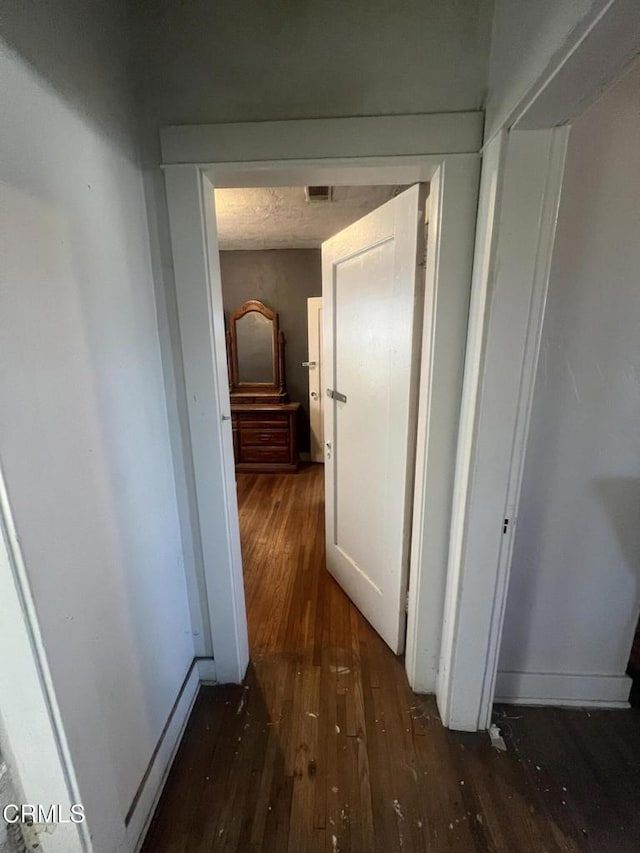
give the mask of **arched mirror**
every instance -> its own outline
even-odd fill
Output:
[[[273,321],[258,310],[250,310],[237,319],[235,329],[238,366],[238,384],[275,384],[275,347]]]
[[[232,398],[265,397],[282,399],[286,396],[284,372],[284,335],[279,331],[278,315],[258,300],[249,300],[230,314],[227,339],[230,393]]]

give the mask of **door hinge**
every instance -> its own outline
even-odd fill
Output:
[[[409,604],[409,590],[407,589],[405,601],[405,613],[408,614]]]
[[[503,521],[503,535],[507,533],[508,526],[510,522],[511,521],[507,518],[506,517]]]

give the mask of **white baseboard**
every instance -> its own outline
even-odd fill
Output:
[[[494,701],[515,704],[613,708],[629,707],[628,698],[631,687],[631,679],[625,675],[621,676],[517,672],[507,671],[497,673]]]
[[[196,661],[200,683],[203,684],[218,684],[217,679],[215,662],[213,658],[197,658]]]
[[[127,825],[127,850],[134,851],[140,850],[150,822],[154,813],[182,737],[200,686],[199,668],[194,661],[182,686],[164,730],[161,736],[131,810]]]
[[[133,851],[140,850],[179,746],[201,684],[217,684],[215,661],[211,658],[195,658],[186,677],[155,751],[130,811],[130,816],[127,822],[127,849]]]

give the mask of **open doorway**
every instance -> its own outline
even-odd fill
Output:
[[[403,652],[406,621],[406,588],[408,573],[424,280],[426,186],[263,187],[214,190],[225,325],[233,450],[237,486],[250,652],[256,663],[265,652],[288,654],[301,649],[298,629],[314,640],[316,657],[323,650],[344,657],[343,643],[328,643],[331,610],[321,606],[328,588],[353,610],[353,630],[365,616],[395,654]]]
[[[405,669],[412,689],[426,693],[436,690],[447,571],[447,560],[469,300],[479,171],[478,154],[432,154],[361,157],[354,153],[354,143],[334,136],[343,127],[340,120],[317,138],[316,152],[332,144],[330,159],[287,159],[287,138],[280,135],[272,151],[279,159],[256,161],[241,146],[233,149],[234,162],[225,161],[219,144],[202,158],[211,138],[190,166],[194,152],[183,150],[179,137],[164,168],[170,221],[188,432],[185,464],[193,460],[193,493],[197,516],[189,508],[189,516],[202,547],[202,570],[196,565],[186,573],[197,614],[211,629],[212,678],[222,683],[241,683],[250,661],[239,529],[217,223],[213,188],[295,186],[376,186],[429,184],[429,223],[418,414],[410,562],[412,582],[408,595]],[[429,136],[421,135],[413,150],[429,150]],[[398,135],[396,151],[407,147],[407,137]],[[397,615],[398,626],[404,622],[404,605]],[[339,159],[340,150],[351,152],[348,159]],[[450,151],[451,139],[437,146]],[[363,530],[378,530],[371,520]],[[340,386],[323,384],[340,394]],[[466,150],[470,142],[456,142]]]

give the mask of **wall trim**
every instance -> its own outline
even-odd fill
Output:
[[[512,126],[520,130],[541,129],[568,123],[581,114],[624,72],[626,67],[639,53],[640,4],[635,0],[610,0],[586,27],[576,42],[559,61],[556,55],[534,87],[530,88],[513,112]]]
[[[141,782],[125,818],[125,824],[127,828],[128,848],[136,851],[140,849],[159,800],[181,741],[200,687],[200,682],[196,658],[193,659],[159,738]]]
[[[510,704],[548,705],[581,707],[624,708],[629,707],[628,697],[631,687],[631,679],[625,675],[620,676],[597,674],[540,673],[509,671],[501,671],[496,674],[495,701]]]
[[[484,192],[480,209],[478,266],[474,271],[472,323],[480,323],[471,336],[476,352],[467,362],[458,453],[441,657],[438,678],[438,705],[442,718],[450,728],[473,731],[489,727],[507,593],[511,556],[525,456],[527,434],[562,181],[568,130],[560,128],[549,131],[512,131],[506,139],[504,154],[487,148],[485,180],[499,182],[495,193]]]
[[[427,258],[424,279],[424,298],[418,391],[417,440],[415,454],[405,665],[411,688],[418,693],[438,693],[438,664],[442,648],[444,603],[445,599],[457,458],[457,436],[459,431],[469,318],[474,239],[468,240],[466,235],[475,234],[479,171],[447,159],[432,178],[428,208]],[[466,343],[459,349],[453,344],[460,339]],[[449,727],[449,721],[443,716],[443,723]]]
[[[214,658],[195,657],[191,663],[177,696],[135,796],[125,819],[129,837],[136,840],[134,850],[140,850],[154,815],[193,709],[201,685],[217,684]],[[141,803],[145,805],[138,813],[138,807]]]
[[[195,657],[191,663],[173,704],[148,763],[137,791],[134,795],[124,820],[124,825],[128,827],[132,822],[139,805],[146,797],[149,780],[156,779],[156,790],[160,790],[172,760],[174,751],[179,743],[185,723],[188,719],[200,685]]]
[[[179,341],[186,393],[186,411],[181,414],[188,424],[195,483],[193,511],[199,521],[193,530],[199,530],[209,619],[217,678],[222,682],[242,683],[249,660],[235,474],[233,455],[223,310],[213,204],[213,192],[205,189],[206,176],[196,167],[177,167],[164,170],[174,271],[175,291],[180,332]]]
[[[20,542],[13,516],[3,471],[0,464],[0,701],[2,749],[16,789],[25,802],[38,802],[43,795],[62,805],[83,802],[56,694]],[[59,824],[55,833],[41,835],[38,840],[47,853],[78,853],[92,851],[89,821],[78,824]]]
[[[278,160],[308,160],[317,158],[372,157],[388,155],[462,154],[479,152],[482,142],[484,112],[476,111],[406,115],[252,122],[197,125],[166,126],[160,129],[162,165],[194,164]]]
[[[213,658],[205,657],[196,658],[196,662],[200,684],[210,685],[218,683],[215,660]]]
[[[494,116],[489,112],[485,135],[485,146],[503,129],[534,130],[546,130],[569,123],[578,116],[610,86],[639,53],[638,30],[640,23],[640,7],[636,0],[608,0],[601,10],[588,12],[578,23],[546,65],[512,104],[507,106]]]

